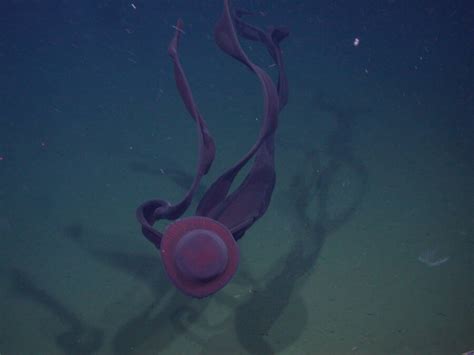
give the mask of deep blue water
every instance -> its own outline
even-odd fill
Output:
[[[178,17],[186,23],[179,53],[198,105],[217,143],[216,161],[197,192],[198,199],[209,184],[248,150],[257,137],[262,115],[262,95],[257,80],[244,66],[223,54],[213,41],[213,28],[222,11],[222,1],[24,0],[1,0],[0,11],[0,355],[57,354],[458,354],[474,349],[474,65],[474,6],[472,1],[369,1],[235,0],[231,4],[263,15],[248,18],[255,26],[286,25],[291,35],[281,44],[289,82],[289,102],[280,115],[276,141],[276,186],[268,212],[239,241],[242,263],[233,281],[218,293],[203,300],[190,299],[174,288],[167,278],[158,253],[142,235],[134,214],[137,205],[153,197],[177,202],[191,183],[196,164],[197,144],[195,128],[178,95],[167,50]],[[265,50],[243,39],[241,44],[249,57],[276,78],[276,69]]]

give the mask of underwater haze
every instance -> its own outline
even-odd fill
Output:
[[[461,354],[474,350],[474,3],[469,0],[329,0],[231,0],[231,8],[251,11],[244,19],[257,27],[288,26],[290,34],[281,44],[289,86],[289,102],[280,114],[275,141],[276,186],[268,210],[239,241],[240,267],[232,281],[220,291],[203,299],[193,299],[175,288],[164,270],[159,251],[143,236],[134,211],[144,201],[157,198],[178,202],[190,186],[196,169],[198,142],[195,124],[183,105],[175,83],[172,61],[166,52],[179,17],[184,21],[179,54],[195,99],[216,142],[217,156],[210,172],[202,180],[188,217],[211,182],[246,153],[258,137],[263,111],[261,85],[248,68],[223,53],[214,42],[214,27],[222,12],[224,0],[0,0],[0,355],[251,354],[320,355],[337,354]],[[279,72],[266,49],[241,37],[242,47],[251,59],[276,79]],[[162,230],[168,222],[159,222],[156,227]]]

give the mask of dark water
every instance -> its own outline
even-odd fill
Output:
[[[200,301],[190,299],[172,287],[163,270],[159,255],[140,233],[133,211],[139,203],[156,196],[177,202],[191,182],[196,158],[195,128],[180,102],[166,49],[178,16],[186,22],[180,55],[199,106],[217,142],[218,155],[210,175],[203,182],[207,185],[251,146],[259,130],[262,102],[259,84],[243,66],[222,54],[213,41],[213,27],[222,10],[222,1],[82,0],[1,0],[0,13],[0,355],[61,354],[458,354],[474,349],[474,6],[471,1],[420,1],[396,0],[364,1],[236,0],[232,4],[265,14],[251,19],[255,25],[288,25],[292,35],[282,44],[290,87],[290,101],[281,115],[277,139],[277,186],[268,212],[239,242],[243,264],[233,282],[216,295]],[[255,62],[276,75],[270,56],[257,45],[243,41],[243,47]]]

